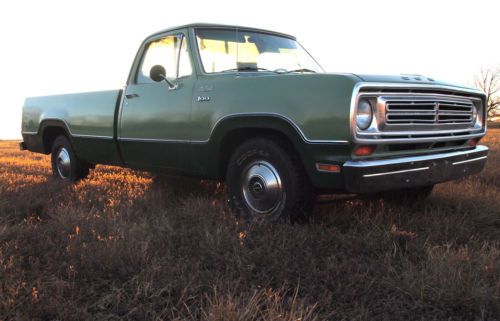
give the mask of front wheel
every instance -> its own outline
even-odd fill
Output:
[[[238,214],[249,221],[261,220],[270,221],[287,220],[294,222],[306,220],[310,210],[312,195],[310,186],[297,155],[291,151],[284,148],[274,140],[265,138],[257,138],[245,141],[233,154],[228,165],[227,182],[231,204]]]
[[[75,182],[86,177],[89,173],[89,165],[77,159],[77,158],[69,141],[65,136],[58,136],[55,140],[52,146],[51,155],[52,172],[55,177],[64,181],[71,182]]]

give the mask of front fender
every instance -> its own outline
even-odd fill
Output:
[[[282,115],[260,113],[260,114],[230,115],[219,121],[212,132],[208,141],[193,142],[194,152],[197,160],[197,166],[204,176],[212,178],[223,178],[225,174],[225,166],[233,150],[246,139],[258,136],[277,136],[288,141],[298,155],[306,172],[314,186],[320,187],[327,186],[331,189],[332,185],[341,187],[342,177],[326,177],[324,173],[318,172],[316,168],[316,162],[342,163],[346,161],[350,154],[350,144],[346,141],[313,142],[307,139],[298,126]],[[330,180],[325,183],[324,178]]]

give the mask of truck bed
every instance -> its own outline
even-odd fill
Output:
[[[27,98],[24,106],[22,120],[22,133],[24,142],[22,147],[34,152],[49,153],[51,141],[64,130],[71,142],[79,159],[94,164],[98,163],[103,164],[122,165],[121,158],[116,141],[116,119],[121,98],[122,90],[111,90],[94,92],[69,94]]]
[[[121,90],[110,90],[105,91],[47,96],[27,98],[24,105],[24,110],[22,120],[22,130],[23,134],[37,134],[43,121],[54,119],[63,120],[70,135],[77,137],[82,136],[110,138],[114,138],[114,117],[121,94]]]

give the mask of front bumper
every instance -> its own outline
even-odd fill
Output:
[[[346,190],[353,193],[367,193],[391,190],[396,190],[431,185],[463,177],[480,172],[485,165],[487,157],[488,149],[486,146],[478,146],[471,150],[392,159],[365,161],[349,161],[343,164],[344,177]]]

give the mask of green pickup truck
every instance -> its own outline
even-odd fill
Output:
[[[211,24],[190,24],[153,34],[142,43],[131,68],[125,89],[119,90],[30,98],[26,99],[23,111],[21,149],[51,155],[54,176],[72,182],[85,178],[97,163],[226,181],[231,203],[237,212],[251,218],[296,219],[308,212],[315,195],[325,193],[398,193],[418,197],[428,195],[435,184],[477,173],[485,166],[488,148],[477,144],[486,132],[485,94],[477,90],[441,83],[431,78],[412,75],[382,76],[326,73],[293,36],[261,29]]]

